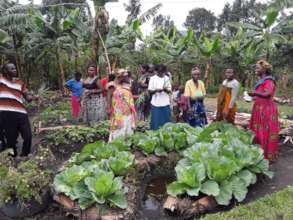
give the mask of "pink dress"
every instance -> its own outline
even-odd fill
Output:
[[[279,130],[278,111],[276,103],[274,103],[273,99],[275,92],[275,85],[273,81],[269,79],[267,79],[257,87],[255,91],[263,93],[263,92],[267,91],[271,94],[270,98],[264,98],[256,96],[252,111],[250,123],[250,129],[254,132],[255,136],[255,143],[260,144],[263,150],[264,150],[264,154],[265,158],[271,161],[275,160],[276,156],[277,156],[278,144],[279,139],[278,138]]]

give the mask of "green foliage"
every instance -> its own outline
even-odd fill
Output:
[[[258,220],[273,220],[278,219],[281,215],[283,220],[291,220],[293,213],[293,187],[291,186],[281,191],[276,192],[270,195],[268,195],[256,201],[252,202],[248,204],[240,205],[227,212],[223,212],[216,214],[208,215],[202,219],[206,220],[225,220],[229,219],[238,220],[245,220],[249,219]]]
[[[190,196],[198,196],[199,192],[214,196],[219,204],[224,205],[228,205],[233,196],[240,202],[244,200],[248,191],[247,187],[256,182],[256,174],[262,173],[272,178],[272,174],[269,170],[268,162],[264,158],[262,150],[256,146],[252,145],[252,136],[251,134],[227,124],[213,123],[202,131],[197,138],[197,143],[183,152],[183,159],[179,161],[175,169],[177,180],[169,185],[167,190],[170,195],[174,196],[186,193]]]
[[[1,153],[0,172],[0,206],[18,200],[22,206],[33,199],[34,199],[40,203],[42,202],[42,195],[47,192],[51,180],[52,172],[47,167],[43,168],[39,164],[44,160],[41,158],[37,158],[35,161],[33,157],[26,161],[23,161],[17,164],[11,163],[12,161],[8,163],[1,159],[5,158],[4,157],[8,158],[9,151],[5,151]]]
[[[134,155],[126,151],[121,151],[121,146],[125,144],[121,141],[115,140],[115,143],[110,143],[108,144],[102,141],[99,141],[95,143],[86,145],[79,154],[73,156],[71,163],[64,171],[56,176],[54,180],[54,184],[55,190],[68,196],[73,200],[78,200],[81,208],[86,209],[95,203],[102,204],[110,204],[123,209],[127,209],[127,203],[124,195],[127,190],[123,187],[122,178],[134,164]]]
[[[112,172],[108,172],[100,170],[97,170],[94,177],[87,177],[85,180],[85,184],[88,188],[91,193],[94,200],[95,201],[99,204],[103,204],[107,201],[111,202],[114,205],[122,209],[126,209],[127,207],[127,202],[123,192],[124,191],[123,186],[122,178],[118,177],[114,178],[114,174]]]
[[[204,8],[196,8],[189,11],[189,13],[184,24],[187,27],[192,29],[199,35],[203,33],[204,32],[211,32],[215,29],[216,23],[216,18],[214,14],[210,11],[209,11]]]
[[[55,103],[50,105],[44,110],[41,113],[39,117],[40,122],[41,120],[42,126],[59,125],[66,123],[68,123],[71,119],[72,121],[71,108],[69,102],[58,102],[60,103]]]
[[[56,146],[69,145],[81,143],[92,143],[97,140],[107,140],[109,135],[109,125],[108,121],[104,121],[99,123],[93,127],[75,127],[65,128],[49,134],[45,137],[45,141],[50,143]]]
[[[219,123],[213,123],[209,126],[205,128],[193,128],[186,124],[172,124],[170,123],[165,125],[160,129],[156,131],[147,131],[144,133],[136,133],[132,136],[121,138],[109,143],[101,141],[86,145],[79,154],[77,154],[72,157],[68,166],[63,172],[55,177],[54,185],[56,190],[61,193],[64,193],[74,200],[78,200],[81,207],[86,208],[96,203],[102,204],[111,202],[116,206],[122,208],[126,207],[125,200],[122,194],[126,194],[121,185],[114,181],[120,182],[122,177],[115,181],[114,176],[125,176],[134,163],[134,155],[129,151],[132,149],[140,150],[146,154],[155,154],[158,156],[165,156],[172,151],[176,151],[183,157],[178,163],[175,168],[177,180],[169,185],[167,189],[168,193],[173,196],[184,194],[191,196],[198,196],[200,192],[205,194],[214,196],[219,204],[228,205],[233,196],[239,201],[243,201],[247,193],[247,187],[256,182],[256,174],[264,174],[272,178],[272,174],[269,170],[268,161],[264,160],[263,151],[257,146],[252,145],[252,134],[229,124]],[[114,184],[115,193],[106,187],[106,186]]]

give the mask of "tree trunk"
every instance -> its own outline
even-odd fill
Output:
[[[60,89],[63,94],[65,90],[64,91],[65,77],[63,63],[61,59],[60,52],[59,48],[57,48],[56,53],[56,57],[59,67],[60,74],[59,85],[59,89]]]
[[[212,65],[211,62],[211,58],[209,58],[206,64],[206,66],[204,78],[205,85],[206,89],[208,88],[209,84],[209,76],[211,69]]]
[[[15,58],[16,66],[18,73],[18,77],[21,78],[22,76],[21,64],[18,50],[17,45],[17,39],[16,34],[14,34],[12,35],[13,41],[13,45],[15,53]]]
[[[103,39],[100,32],[99,31],[98,29],[97,31],[98,35],[102,45],[104,49],[105,55],[106,60],[108,68],[108,73],[109,75],[112,71],[111,70],[111,66],[109,58],[107,49]]]
[[[92,60],[96,65],[98,64],[99,48],[99,42],[98,37],[95,31],[94,31],[92,39]]]

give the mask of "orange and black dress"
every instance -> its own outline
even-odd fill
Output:
[[[226,79],[221,86],[218,96],[217,107],[217,111],[216,120],[219,121],[223,121],[224,119],[228,122],[234,124],[236,112],[237,112],[237,107],[236,100],[240,85],[238,81],[235,79],[229,81]],[[227,117],[225,119],[224,117],[224,113],[227,113]]]

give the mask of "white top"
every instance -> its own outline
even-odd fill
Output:
[[[149,83],[148,90],[152,91],[157,90],[167,89],[171,91],[172,90],[170,78],[167,76],[162,77],[162,78],[156,75],[155,75],[151,77]],[[153,94],[152,97],[151,104],[156,107],[162,107],[170,105],[170,95],[167,93],[163,91],[163,92]]]
[[[231,92],[231,98],[229,106],[229,108],[233,109],[231,108],[233,108],[236,101],[237,97],[240,87],[240,86],[239,82],[235,79],[234,79],[230,81],[229,82],[226,78],[226,80],[224,80],[223,85],[227,87],[232,89]]]

